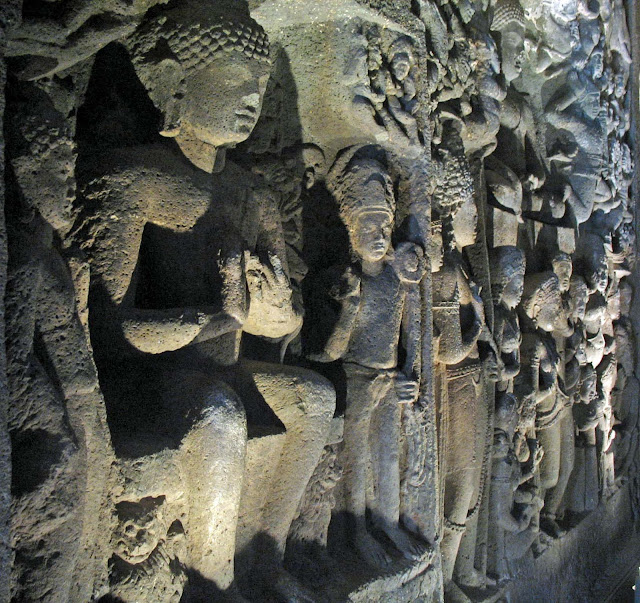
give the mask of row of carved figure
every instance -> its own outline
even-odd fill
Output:
[[[414,11],[428,33],[424,41],[356,7],[342,33],[353,48],[341,73],[339,130],[326,123],[328,142],[280,131],[291,97],[304,108],[310,81],[299,81],[299,100],[287,87],[282,53],[274,55],[265,32],[241,2],[202,3],[195,0],[153,10],[139,25],[149,3],[131,8],[132,22],[117,1],[107,12],[117,15],[96,39],[90,6],[75,1],[62,32],[27,19],[8,48],[16,58],[7,92],[9,278],[7,286],[7,344],[13,462],[12,495],[13,592],[16,600],[84,600],[107,593],[127,601],[214,597],[316,601],[305,575],[293,570],[302,558],[330,572],[336,585],[342,570],[325,554],[330,524],[340,526],[336,558],[365,561],[361,573],[431,567],[438,538],[448,596],[464,600],[463,590],[507,580],[528,550],[538,554],[638,468],[638,408],[629,276],[635,255],[629,188],[633,164],[626,139],[630,124],[626,90],[631,62],[623,4],[495,2],[479,13],[471,2],[417,2]],[[315,12],[305,38],[299,27],[280,40],[294,75],[311,54],[295,40],[320,38]],[[307,130],[323,132],[313,118]]]
[[[436,395],[439,408],[440,475],[443,492],[444,531],[441,545],[444,577],[450,597],[463,599],[460,587],[483,587],[509,579],[528,550],[539,555],[553,538],[561,537],[569,525],[610,495],[637,457],[634,358],[635,341],[629,319],[632,288],[624,279],[635,265],[635,238],[629,192],[632,162],[626,139],[630,127],[628,99],[625,93],[630,67],[630,42],[622,3],[526,3],[497,1],[489,27],[494,39],[477,33],[477,15],[441,6],[441,10],[461,31],[453,61],[462,67],[469,55],[484,58],[485,70],[461,85],[478,86],[477,93],[452,91],[462,84],[454,69],[434,108],[438,146],[433,150],[443,184],[436,185],[431,223],[442,236],[445,260],[440,272],[434,275],[433,309],[437,359],[443,365]],[[460,166],[467,160],[472,188],[460,180]],[[464,103],[452,111],[451,94]],[[470,236],[480,211],[478,237]]]

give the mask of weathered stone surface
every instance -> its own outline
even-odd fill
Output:
[[[0,9],[1,164],[0,291],[2,298],[0,389],[0,598],[17,601],[393,601],[602,600],[602,584],[617,584],[640,559],[634,540],[640,508],[640,422],[638,352],[634,120],[638,115],[635,7],[621,1],[471,0],[62,0],[50,2],[5,2]]]

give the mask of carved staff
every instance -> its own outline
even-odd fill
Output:
[[[431,288],[431,275],[427,266],[427,272],[419,281],[407,284],[403,328],[406,356],[402,371],[409,378],[415,379],[420,383],[418,397],[414,404],[405,406],[403,410],[403,427],[407,445],[407,472],[404,478],[402,508],[405,523],[431,542],[436,542],[441,531],[439,526],[440,504],[438,497],[438,474],[436,418],[434,398],[432,343]],[[408,200],[408,216],[405,221],[407,245],[417,245],[423,249],[428,249],[431,215],[427,181],[429,157],[423,153],[406,169],[400,190]],[[395,253],[400,254],[403,246],[399,245]]]

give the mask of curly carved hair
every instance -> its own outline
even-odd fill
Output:
[[[271,65],[268,36],[264,30],[248,13],[244,14],[236,9],[216,10],[216,5],[209,6],[202,2],[191,2],[183,7],[165,12],[143,24],[126,43],[137,71],[150,59],[159,44],[165,43],[186,72],[200,70],[212,62],[222,53],[239,52],[246,56]]]
[[[59,147],[68,147],[70,160],[75,160],[75,144],[69,127],[60,119],[46,115],[31,115],[19,115],[17,119],[13,119],[6,125],[10,133],[8,144],[12,158],[29,156],[38,161],[42,161]]]
[[[559,280],[556,274],[551,271],[547,272],[528,275],[525,279],[524,293],[521,302],[521,306],[528,316],[535,318],[536,313],[534,309],[542,307],[555,297],[560,297],[559,288]]]
[[[490,28],[494,31],[501,31],[509,24],[514,23],[525,26],[525,18],[524,11],[518,0],[498,0],[494,9],[494,13]]]

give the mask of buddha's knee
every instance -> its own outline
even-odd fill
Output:
[[[311,371],[302,370],[296,379],[296,391],[298,400],[288,412],[296,417],[296,421],[312,422],[318,425],[329,425],[335,411],[336,399],[335,389],[329,381],[320,375]]]
[[[198,392],[198,400],[193,400],[192,411],[192,420],[189,432],[185,439],[190,440],[197,439],[206,440],[210,450],[224,448],[230,451],[235,450],[241,453],[244,449],[247,437],[247,428],[246,417],[243,405],[236,393],[228,386],[221,382],[203,378],[199,385]]]

